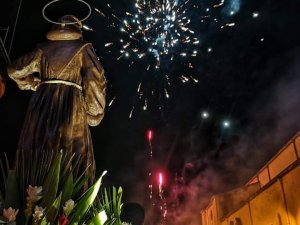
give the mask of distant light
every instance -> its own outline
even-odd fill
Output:
[[[212,48],[208,48],[207,50],[208,52],[212,52]]]
[[[260,41],[263,42],[264,40],[264,38],[261,38]]]
[[[202,113],[202,118],[206,119],[209,118],[209,113],[205,111],[203,112]]]
[[[129,57],[129,53],[127,51],[125,54],[126,57]]]
[[[253,18],[257,18],[259,15],[259,13],[257,12],[253,12],[252,15]]]
[[[229,121],[225,121],[224,120],[223,125],[225,128],[229,128],[230,126],[230,122]]]
[[[208,8],[206,8],[206,12],[209,12],[211,10]]]
[[[236,13],[234,11],[230,11],[230,15],[234,15]]]

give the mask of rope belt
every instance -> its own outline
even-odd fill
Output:
[[[47,81],[42,81],[40,84],[40,85],[45,84],[63,84],[68,86],[72,86],[80,90],[81,91],[82,91],[82,87],[79,85],[73,82],[62,80],[45,80]]]

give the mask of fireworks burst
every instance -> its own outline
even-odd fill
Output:
[[[119,40],[122,44],[122,48],[120,51],[122,57],[132,58],[134,60],[138,60],[148,56],[155,58],[155,68],[159,70],[162,66],[162,61],[172,62],[176,56],[182,57],[197,56],[197,50],[192,48],[191,45],[198,45],[199,41],[194,32],[190,26],[191,21],[187,15],[187,11],[186,7],[190,0],[187,0],[180,4],[175,0],[157,0],[153,2],[149,0],[136,0],[135,5],[137,12],[133,14],[128,12],[126,13],[127,17],[123,19],[120,31],[124,33],[125,38]]]
[[[146,65],[144,71],[148,77],[155,72],[155,84],[150,87],[142,77],[137,87],[137,93],[138,99],[141,103],[142,110],[146,111],[149,107],[149,96],[154,96],[163,97],[168,100],[171,96],[170,86],[174,80],[178,80],[184,83],[191,81],[198,83],[197,75],[177,75],[170,74],[169,68],[183,64],[190,70],[194,68],[190,59],[197,56],[199,51],[198,49],[200,42],[196,34],[191,25],[191,19],[189,16],[190,8],[198,8],[188,0],[181,1],[179,0],[134,0],[134,12],[125,12],[125,16],[122,20],[112,12],[108,16],[99,9],[95,9],[98,14],[111,20],[109,27],[117,28],[121,31],[121,36],[117,44],[112,41],[105,43],[105,48],[119,48],[120,55],[117,58],[117,60],[125,59],[130,60],[129,67],[131,67],[137,62],[143,61],[143,65]],[[131,118],[137,106],[133,105],[128,117]],[[108,8],[113,9],[108,3]],[[111,102],[114,103],[115,97]],[[162,108],[160,104],[159,108]]]
[[[199,55],[213,54],[213,48],[209,46],[205,47],[203,43],[205,32],[213,26],[220,30],[236,26],[236,23],[224,17],[230,17],[237,13],[239,9],[239,0],[222,0],[219,2],[210,3],[191,0],[133,0],[134,6],[132,11],[124,13],[123,17],[116,15],[111,5],[107,4],[109,13],[100,10],[96,8],[95,12],[109,20],[109,27],[119,29],[120,34],[120,38],[116,41],[111,40],[104,44],[105,48],[110,48],[117,49],[119,53],[116,58],[117,61],[123,59],[128,61],[128,67],[132,68],[137,64],[144,66],[140,80],[137,85],[137,101],[133,104],[129,113],[129,118],[132,118],[134,113],[139,108],[144,111],[148,110],[153,99],[159,100],[159,109],[164,108],[164,103],[173,96],[172,84],[179,81],[184,84],[191,83],[197,84],[199,81],[198,68],[192,63],[199,60]],[[254,12],[253,18],[258,16],[258,12]],[[201,25],[207,28],[203,33]],[[112,103],[116,100],[114,96]]]

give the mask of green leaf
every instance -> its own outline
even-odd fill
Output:
[[[35,156],[34,161],[38,161],[37,168],[35,176],[35,183],[39,184],[43,184],[44,180],[45,180],[46,176],[50,170],[51,164],[51,163],[53,160],[53,155],[51,155],[55,153],[49,153],[43,152],[37,159]]]
[[[8,170],[8,174],[6,183],[6,187],[5,202],[4,207],[7,208],[11,207],[15,209],[19,209],[20,205],[19,204],[20,201],[19,196],[19,191],[18,178],[16,170]]]
[[[93,203],[99,191],[101,184],[102,179],[103,177],[106,173],[106,171],[105,171],[92,187],[84,194],[82,198],[77,204],[74,209],[73,214],[71,214],[69,222],[69,224],[78,223],[80,223],[83,217]]]
[[[49,221],[51,223],[55,222],[55,220],[58,214],[60,207],[61,200],[62,194],[61,192],[59,196],[57,199],[56,199],[47,211],[45,216],[48,222]]]
[[[82,189],[84,185],[88,180],[90,177],[91,176],[87,176],[83,177],[80,181],[81,182],[76,182],[74,186],[73,193],[72,195],[74,196]]]
[[[75,153],[69,158],[68,162],[65,167],[62,173],[62,177],[63,177],[67,176],[68,172],[72,172],[72,162],[75,155]]]
[[[117,208],[118,210],[117,213],[119,217],[121,213],[121,203],[123,192],[123,191],[122,187],[119,187],[118,192],[118,201]]]
[[[113,207],[114,215],[117,211],[117,196],[116,189],[117,188],[113,187],[113,196],[112,194],[113,202]]]
[[[63,204],[67,201],[72,198],[73,188],[74,186],[73,181],[73,177],[72,173],[70,173],[64,185],[63,184],[62,193],[62,202]]]
[[[3,164],[2,160],[0,160],[0,165],[2,177],[4,185],[5,185],[7,179]],[[6,186],[3,187],[6,189]]]
[[[107,214],[109,219],[105,225],[114,224],[112,225],[117,225],[121,224],[120,216],[121,212],[121,202],[123,191],[121,187],[120,186],[117,192],[117,190],[114,186],[112,189],[108,189],[104,188],[104,194],[102,194],[102,196],[101,203],[105,210]],[[113,220],[114,222],[112,223],[111,221]]]
[[[0,224],[7,224],[9,222],[4,221],[3,222],[0,218]]]
[[[120,218],[120,214],[121,210],[120,209],[122,193],[122,188],[119,188],[117,193],[115,186],[114,188],[113,186],[113,192],[112,196],[113,202],[113,212],[114,216],[116,219],[116,224],[120,224],[121,223]]]
[[[105,211],[100,211],[102,212],[98,213],[97,214],[89,223],[88,221],[88,225],[105,225],[103,224],[107,221],[107,217]],[[104,216],[105,214],[105,218]]]
[[[110,205],[109,198],[106,188],[104,190],[104,204],[106,211],[107,215],[108,213],[109,218],[111,218],[112,213],[110,209]]]
[[[46,217],[44,217],[43,220],[42,220],[40,225],[49,225],[51,223],[47,222]]]
[[[43,187],[43,199],[41,205],[44,208],[48,208],[50,204],[52,204],[56,198],[59,182],[60,172],[60,168],[62,156],[63,154],[61,150],[57,155],[54,161],[52,163],[49,172],[46,177]]]
[[[83,172],[76,180],[74,185],[73,196],[75,196],[82,188],[86,182],[87,182],[91,175],[92,174],[88,173],[87,172],[89,168],[89,165]]]
[[[9,171],[9,169],[10,171],[8,158],[5,152],[4,154],[5,162],[6,166],[6,170]]]

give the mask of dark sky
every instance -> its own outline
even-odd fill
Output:
[[[179,82],[173,82],[170,92],[172,97],[167,101],[153,99],[147,111],[142,111],[142,105],[137,102],[136,90],[141,74],[144,74],[145,63],[139,62],[132,68],[128,68],[129,60],[116,61],[119,49],[113,48],[108,49],[104,47],[105,43],[118,40],[121,34],[118,29],[108,28],[109,21],[93,11],[92,16],[85,22],[96,32],[84,32],[85,40],[92,42],[105,69],[108,82],[107,102],[117,95],[114,104],[106,109],[106,115],[102,123],[92,131],[95,155],[99,174],[104,168],[110,172],[105,183],[124,186],[126,200],[144,202],[148,195],[146,191],[148,183],[147,178],[149,163],[149,148],[145,135],[147,129],[152,128],[155,134],[153,142],[154,160],[154,167],[165,172],[168,177],[168,191],[171,202],[178,196],[172,192],[175,174],[182,179],[181,186],[185,197],[180,202],[183,210],[191,211],[191,206],[196,210],[205,203],[211,193],[223,192],[246,182],[276,152],[300,130],[300,106],[299,102],[300,72],[300,3],[295,0],[240,0],[225,0],[225,4],[240,2],[240,8],[234,16],[228,16],[225,9],[216,13],[221,22],[234,21],[236,26],[226,29],[220,29],[211,22],[204,26],[199,24],[197,12],[191,12],[192,23],[201,42],[199,49],[200,54],[193,61],[199,83],[183,84]],[[16,85],[7,79],[7,91],[0,103],[1,152],[6,152],[12,158],[15,152],[30,93],[18,90]],[[48,1],[35,1],[23,0],[15,36],[10,56],[14,59],[35,48],[36,44],[45,40],[45,34],[52,26],[44,20],[41,14],[42,7]],[[96,7],[108,13],[106,4],[110,3],[117,15],[122,16],[134,7],[131,0],[115,0],[97,1],[89,1],[93,8]],[[17,7],[17,1],[3,0],[1,4],[1,26],[12,25]],[[128,115],[134,103],[137,109],[130,120]],[[206,109],[210,114],[210,118],[205,120],[200,115]],[[224,120],[229,120],[231,125],[228,129],[221,126]],[[212,6],[211,1],[203,1],[203,6]],[[197,198],[197,206],[190,203],[192,198]],[[252,17],[253,12],[259,12],[257,19]],[[184,224],[185,215],[177,219]],[[209,46],[214,50],[210,54],[206,53]],[[179,65],[173,70],[184,71]],[[157,109],[162,106],[162,110]]]

